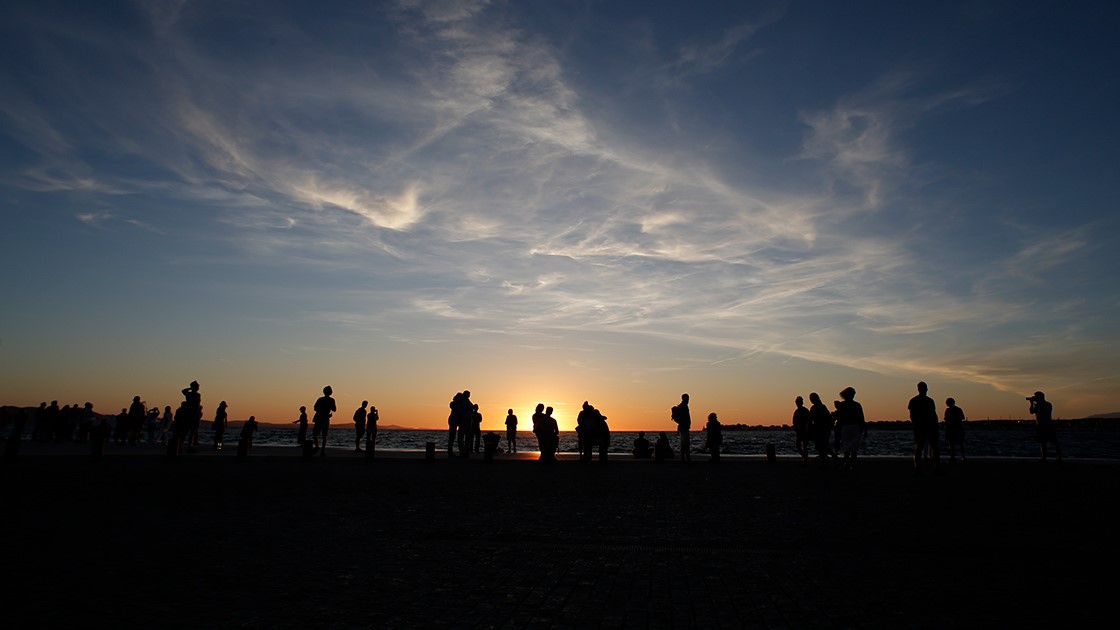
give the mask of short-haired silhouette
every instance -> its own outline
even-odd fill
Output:
[[[923,381],[916,384],[918,394],[910,399],[908,406],[909,416],[912,423],[915,445],[913,460],[915,476],[920,474],[922,458],[928,455],[932,460],[935,471],[939,468],[939,450],[938,417],[935,401],[927,395],[928,385]]]
[[[798,452],[801,456],[803,465],[807,464],[808,458],[809,442],[812,431],[812,417],[809,409],[804,406],[804,399],[800,396],[795,397],[795,409],[792,419],[792,423],[795,434],[795,444]]]
[[[650,444],[649,440],[645,437],[644,431],[639,431],[637,437],[633,442],[633,448],[632,453],[635,458],[648,459],[652,457],[653,453],[653,448]]]
[[[366,431],[367,411],[368,401],[363,400],[360,407],[356,409],[353,415],[353,421],[355,425],[355,452],[361,452],[361,442]]]
[[[323,388],[323,395],[316,402],[313,408],[314,412],[313,421],[313,439],[317,448],[320,448],[320,456],[326,456],[329,428],[331,415],[337,411],[336,403],[332,397],[333,389],[328,385]],[[320,434],[322,438],[321,448],[319,442]]]
[[[956,461],[956,450],[959,448],[962,461],[966,461],[964,449],[964,431],[963,424],[965,420],[965,415],[962,409],[956,405],[955,399],[950,397],[946,399],[946,408],[944,413],[945,429],[947,440],[949,444],[950,454],[950,460]]]
[[[307,441],[308,418],[306,411],[306,406],[302,406],[299,408],[300,414],[297,420],[292,423],[294,424],[298,424],[297,437],[297,445],[302,446]]]
[[[1032,396],[1026,398],[1030,403],[1029,412],[1036,418],[1036,438],[1040,447],[1040,462],[1047,462],[1047,443],[1053,443],[1056,455],[1056,459],[1059,463],[1063,460],[1052,415],[1052,404],[1045,399],[1045,394],[1041,391],[1036,391]]]
[[[671,408],[671,418],[677,425],[677,431],[679,435],[681,458],[682,462],[691,462],[690,445],[690,441],[691,419],[688,405],[689,401],[689,395],[685,393],[681,395],[681,402],[677,405]]]
[[[507,416],[505,420],[507,448],[508,452],[512,453],[516,453],[516,434],[518,422],[517,416],[514,413],[512,408],[507,410]]]
[[[705,428],[707,435],[707,444],[710,456],[710,460],[713,464],[719,462],[722,443],[722,426],[719,421],[716,413],[712,412],[708,416]]]

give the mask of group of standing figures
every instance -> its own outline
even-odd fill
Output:
[[[862,405],[855,400],[856,390],[850,386],[839,392],[840,400],[834,401],[833,410],[829,410],[815,391],[810,394],[811,407],[805,408],[803,397],[797,396],[795,400],[795,410],[792,421],[795,432],[797,449],[804,461],[808,460],[810,442],[814,443],[819,461],[838,460],[838,452],[843,454],[842,467],[846,470],[854,469],[859,448],[866,436],[867,426]]]
[[[312,440],[307,440],[308,420],[306,407],[301,405],[299,418],[292,423],[298,425],[296,441],[309,454],[316,452],[325,458],[332,415],[337,411],[337,405],[332,396],[333,390],[330,385],[323,387],[323,395],[316,400],[313,407],[314,414],[312,420]],[[364,399],[360,406],[353,412],[353,420],[355,427],[355,452],[362,452],[362,440],[365,439],[367,457],[372,458],[375,450],[379,416],[378,409]]]

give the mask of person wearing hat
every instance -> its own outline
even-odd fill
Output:
[[[1045,399],[1045,394],[1041,391],[1036,391],[1034,395],[1026,398],[1030,403],[1029,412],[1036,418],[1036,437],[1039,443],[1041,456],[1040,462],[1047,462],[1047,442],[1053,442],[1057,461],[1061,463],[1062,457],[1052,417],[1052,404]]]

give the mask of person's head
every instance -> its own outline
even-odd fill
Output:
[[[797,396],[795,399],[795,403],[796,407],[800,407],[804,406],[804,400],[802,396]]]
[[[853,400],[856,393],[856,390],[852,387],[849,386],[842,390],[839,394],[843,400]]]
[[[661,431],[660,433],[659,431],[659,439],[668,440],[667,435],[665,431]]]
[[[811,402],[814,404],[821,404],[821,400],[818,393],[814,392],[812,392],[809,397]]]
[[[91,410],[93,406],[91,402],[87,402],[84,404],[84,408],[88,410]]]
[[[223,408],[228,406],[226,402],[224,400],[219,403],[219,407],[221,407]]]
[[[168,404],[166,407],[165,405],[165,410],[163,410],[167,413],[170,413],[171,409],[171,408]]]
[[[920,394],[926,394],[928,390],[928,385],[923,381],[917,382],[917,389]]]
[[[950,397],[951,398],[947,398],[945,402],[948,407],[952,407],[955,406],[956,402],[954,398]]]
[[[251,415],[249,418],[248,422],[255,422],[255,416]]]
[[[507,415],[513,415],[513,411],[512,408],[511,408],[507,410]]]
[[[639,431],[638,433],[638,437],[640,438],[644,438],[644,431]]]
[[[134,396],[133,401],[135,403],[141,402],[140,401],[140,396]]]
[[[1045,394],[1041,391],[1036,391],[1034,394],[1033,398],[1038,401],[1044,401],[1045,399]]]
[[[545,415],[549,415],[550,416],[553,412],[553,407],[549,406],[545,408]]]
[[[368,405],[368,401],[363,400],[361,404],[361,408],[365,409]]]
[[[681,398],[682,402],[687,403],[689,400],[689,394],[685,393],[684,392],[681,396]]]
[[[585,400],[582,404],[582,408],[586,410],[590,408],[591,406],[588,401]]]
[[[197,391],[200,389],[200,385],[197,380],[190,382],[190,390],[193,391]]]
[[[708,421],[710,422],[714,422],[718,421],[717,415],[715,412],[711,412],[708,416]]]
[[[298,409],[302,412],[306,412],[306,406],[302,406]]]
[[[464,390],[463,392],[463,396],[467,398],[468,398],[471,396],[471,392],[468,390]]]
[[[323,391],[324,395],[330,395],[334,392],[333,391],[332,387],[328,385],[323,388]]]

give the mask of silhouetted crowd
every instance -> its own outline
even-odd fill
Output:
[[[168,456],[197,452],[203,411],[199,382],[195,381],[181,391],[183,399],[173,413],[171,406],[149,408],[138,395],[114,417],[94,412],[92,403],[59,406],[58,401],[43,402],[33,412],[31,437],[34,441],[91,443],[96,456],[110,440],[121,446],[143,443],[166,445]],[[796,448],[804,463],[809,462],[811,449],[822,464],[830,462],[848,471],[854,468],[867,434],[867,422],[853,387],[844,388],[830,410],[815,391],[809,395],[809,406],[797,395],[792,420]],[[501,437],[492,431],[482,435],[482,415],[467,389],[454,395],[449,403],[447,456],[467,458],[482,451],[488,461],[499,449]],[[914,436],[913,464],[916,476],[928,467],[938,473],[940,464],[939,414],[925,382],[918,382],[916,394],[907,405]],[[607,461],[611,434],[605,415],[585,400],[575,420],[579,462]],[[309,454],[326,455],[331,416],[338,411],[331,386],[326,386],[313,406],[312,433],[309,441],[307,408],[301,406],[295,443]],[[1062,457],[1053,420],[1053,406],[1039,390],[1026,399],[1035,421],[1042,462],[1047,460],[1051,445],[1059,462]],[[552,407],[539,402],[531,419],[542,463],[557,461],[560,432]],[[965,414],[953,398],[947,398],[942,416],[951,459],[965,459],[964,438]],[[355,452],[361,452],[364,438],[367,457],[373,457],[379,411],[366,400],[354,412]],[[691,462],[692,423],[687,392],[669,411],[678,435],[677,445],[681,462]],[[662,430],[653,446],[641,431],[634,441],[632,456],[661,462],[675,458],[668,434]],[[704,427],[705,443],[700,450],[709,454],[711,462],[719,462],[724,432],[716,413],[711,412]],[[0,420],[0,429],[14,436],[22,435],[28,418],[23,409],[4,408]],[[215,450],[222,450],[229,421],[228,404],[220,401],[211,426]],[[507,452],[516,454],[518,419],[511,407],[505,419]],[[259,426],[252,415],[239,432],[239,455],[245,455]]]

